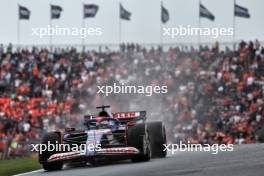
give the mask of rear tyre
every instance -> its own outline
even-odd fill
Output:
[[[166,133],[165,127],[163,123],[159,121],[155,122],[150,122],[147,124],[149,132],[151,148],[152,150],[152,156],[158,158],[162,158],[166,157],[167,153],[166,149],[164,145],[165,144],[167,144]]]
[[[140,162],[149,161],[151,157],[151,150],[149,137],[147,127],[145,123],[141,124],[138,124],[134,126],[129,127],[128,132],[128,146],[134,147],[138,149],[140,152],[139,154],[132,156],[131,160],[133,161],[131,162]]]
[[[46,150],[41,153],[41,155],[39,152],[39,161],[42,165],[44,170],[48,171],[61,170],[63,166],[63,162],[59,161],[49,163],[47,162],[50,156],[56,153],[58,153],[58,151],[48,151]],[[43,137],[41,141],[41,144],[45,144],[47,145],[49,140],[50,145],[51,144],[59,144],[60,142],[60,136],[59,134],[54,132],[49,132],[51,133],[46,133]]]

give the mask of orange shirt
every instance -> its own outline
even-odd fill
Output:
[[[39,74],[38,69],[36,66],[33,68],[33,75],[34,77],[38,77],[38,72]]]
[[[50,75],[47,77],[47,83],[50,85],[54,83],[55,81],[54,77]]]

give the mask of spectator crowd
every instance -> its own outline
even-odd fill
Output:
[[[80,124],[75,122],[82,120],[83,115],[92,113],[96,106],[102,104],[110,104],[114,111],[136,110],[141,108],[146,109],[150,120],[161,119],[166,123],[168,137],[170,142],[189,141],[193,143],[246,144],[264,141],[264,130],[263,126],[264,116],[264,50],[258,41],[254,42],[241,42],[237,50],[230,50],[220,51],[218,42],[210,48],[206,47],[182,49],[175,47],[167,48],[147,48],[133,44],[121,45],[119,51],[78,51],[74,48],[56,49],[51,50],[38,48],[15,50],[11,45],[6,49],[0,48],[0,158],[9,158],[20,156],[31,155],[27,148],[28,144],[38,142],[42,134],[46,131],[50,131]],[[111,85],[115,83],[124,83],[134,85],[166,85],[169,93],[148,97],[141,95],[113,95],[106,97],[97,93],[97,85]]]

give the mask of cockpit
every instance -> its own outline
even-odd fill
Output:
[[[109,118],[105,117],[106,118],[100,117],[96,117],[98,118],[87,120],[85,123],[85,124],[89,130],[92,129],[106,129],[117,130],[119,128],[120,124],[119,120],[113,118]]]

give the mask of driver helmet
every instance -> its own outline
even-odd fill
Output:
[[[100,112],[99,111],[99,116],[102,117],[111,117],[109,113],[107,111],[103,110]]]

